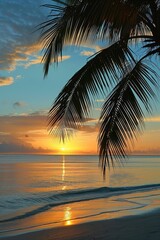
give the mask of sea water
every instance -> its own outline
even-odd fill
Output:
[[[101,169],[98,166],[98,156],[83,156],[29,155],[0,155],[0,237],[22,233],[39,229],[67,225],[78,224],[83,222],[114,218],[145,213],[150,211],[159,210],[160,202],[160,156],[131,156],[120,166],[106,171],[106,176],[104,180]]]

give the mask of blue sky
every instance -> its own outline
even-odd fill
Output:
[[[1,0],[0,3],[0,68],[0,152],[20,152],[24,153],[35,152],[35,153],[42,152],[46,153],[50,152],[57,153],[62,146],[57,139],[48,135],[47,128],[47,122],[46,117],[49,109],[56,96],[70,77],[81,67],[86,63],[88,57],[101,48],[97,45],[91,45],[89,42],[78,48],[68,47],[64,49],[62,61],[58,66],[52,66],[46,79],[43,78],[43,64],[41,64],[42,48],[39,39],[40,32],[35,32],[36,26],[46,20],[49,11],[40,5],[52,1],[39,0],[35,1],[27,0]],[[97,152],[96,144],[98,127],[97,126],[97,116],[99,115],[98,102],[95,109],[91,121],[79,131],[77,135],[71,142],[66,144],[69,153],[73,152],[93,153]],[[141,145],[141,152],[139,147],[135,148],[135,153],[145,153],[146,149],[149,149],[148,152],[160,153],[160,145],[158,140],[160,136],[160,117],[159,102],[154,109],[154,115],[148,119],[147,117],[145,133],[140,143]],[[87,149],[86,142],[92,138],[92,147]],[[150,143],[149,138],[156,140],[154,146]],[[75,145],[76,138],[77,148]]]
[[[1,22],[0,35],[4,36],[0,38],[0,111],[0,120],[1,124],[0,135],[0,152],[13,150],[18,151],[36,151],[35,149],[40,148],[45,151],[54,151],[55,140],[52,139],[53,147],[47,145],[48,137],[46,115],[55,98],[66,82],[73,74],[77,70],[86,63],[88,56],[94,53],[100,47],[96,46],[90,46],[87,42],[83,47],[75,48],[68,47],[64,49],[62,60],[58,66],[52,66],[47,77],[44,80],[43,73],[43,65],[41,64],[42,52],[42,46],[39,40],[40,32],[35,31],[37,25],[45,21],[49,12],[47,8],[40,6],[47,1],[41,1],[6,0],[4,1],[0,1],[0,18]],[[39,146],[34,143],[34,137],[36,138],[43,138],[46,143],[47,144],[42,144],[42,139],[41,140]],[[43,137],[40,134],[43,128]],[[27,123],[30,127],[25,128]],[[22,127],[19,126],[19,122],[21,122]],[[44,119],[40,122],[37,120]],[[26,135],[31,137],[26,137]]]

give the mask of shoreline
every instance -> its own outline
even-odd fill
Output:
[[[80,240],[110,240],[114,240],[118,239],[127,240],[160,240],[160,210],[140,215],[118,218],[107,220],[103,220],[91,222],[84,223],[76,225],[67,226],[54,228],[44,229],[32,232],[21,234],[14,236],[0,237],[1,240],[75,240],[73,239]]]

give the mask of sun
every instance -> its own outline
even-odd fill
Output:
[[[66,149],[63,147],[61,147],[60,151],[61,150],[63,153]]]

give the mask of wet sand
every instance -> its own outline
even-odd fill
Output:
[[[28,233],[15,236],[5,237],[1,237],[0,239],[7,240],[160,240],[160,212],[153,211],[155,212],[140,215],[127,217],[115,219],[91,222],[75,225],[63,227],[59,227],[50,229],[46,229]]]

